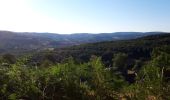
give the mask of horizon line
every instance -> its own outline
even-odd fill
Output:
[[[40,33],[53,34],[69,34],[67,35],[72,34],[101,34],[114,33],[148,33],[152,32],[159,33],[170,33],[170,32],[162,31],[122,31],[108,32],[100,32],[96,33],[92,32],[79,32],[71,33],[73,32],[69,33],[65,33],[51,32],[43,32],[29,31],[16,31],[4,30],[0,30],[0,32],[5,32],[18,33],[35,33],[39,34]]]

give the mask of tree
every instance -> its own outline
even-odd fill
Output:
[[[14,55],[10,54],[4,54],[3,56],[2,54],[2,59],[4,63],[13,64],[16,62],[16,57]]]

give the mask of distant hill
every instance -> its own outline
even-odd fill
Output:
[[[109,41],[94,43],[83,44],[75,46],[64,48],[57,48],[53,51],[45,51],[38,53],[33,56],[32,61],[36,61],[40,63],[46,59],[47,59],[54,62],[60,62],[65,60],[70,57],[73,57],[76,61],[80,63],[89,61],[92,55],[100,56],[104,62],[104,63],[109,65],[112,64],[112,59],[114,54],[120,53],[124,53],[127,54],[130,61],[132,65],[133,65],[136,60],[143,61],[141,62],[147,61],[151,58],[151,54],[153,49],[159,47],[170,45],[170,34],[166,33],[168,34],[159,34],[147,36],[135,39],[127,40]]]
[[[67,47],[69,46],[78,45],[86,43],[90,43],[106,41],[111,41],[122,40],[133,39],[149,35],[154,34],[160,34],[160,32],[150,32],[146,33],[136,32],[123,32],[109,33],[91,34],[87,33],[69,34],[62,34],[44,33],[24,33],[5,31],[0,31],[0,54],[4,53],[8,53],[19,54],[35,51],[49,50],[53,50],[55,48]]]

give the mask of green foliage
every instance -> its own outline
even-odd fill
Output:
[[[11,54],[5,54],[0,57],[0,61],[1,65],[3,63],[13,64],[16,63],[16,59],[17,60],[15,56]]]
[[[127,64],[126,66],[128,57],[126,54],[122,53],[118,53],[114,55],[113,60],[113,65],[114,69],[121,71],[123,71],[127,70]]]
[[[170,61],[169,56],[169,46],[165,46],[165,47],[155,49],[153,53],[152,59],[149,63],[144,66],[143,67],[137,74],[136,83],[132,84],[128,87],[125,87],[125,91],[126,91],[125,95],[130,98],[132,99],[139,100],[149,99],[154,100],[168,100],[170,99],[169,92],[170,94],[170,89],[169,80],[166,79],[170,76],[164,76],[166,75],[166,71],[169,70],[170,63],[168,62]]]
[[[105,68],[101,62],[101,58],[93,57],[90,62],[81,64],[76,64],[72,58],[71,58],[65,63],[56,64],[55,66],[39,68],[35,68],[29,67],[22,65],[25,63],[21,63],[21,60],[17,63],[5,68],[5,67],[2,66],[0,72],[1,73],[0,80],[1,82],[0,87],[1,87],[0,91],[0,95],[1,99],[9,99],[13,100],[18,99],[31,99],[35,100],[40,99],[46,100],[57,99],[63,100],[61,99],[72,100],[91,100],[98,99],[103,100],[114,99],[118,97],[116,90],[115,92],[114,90],[117,84],[115,83],[117,82],[112,79],[112,75],[110,70],[105,69]]]
[[[64,63],[50,64],[53,62],[44,61],[43,67],[37,67],[37,65],[32,64],[28,63],[31,57],[25,57],[18,59],[16,63],[9,63],[7,67],[1,64],[0,67],[0,99],[5,100],[16,100],[20,99],[33,100],[119,100],[123,99],[136,100],[170,100],[169,92],[170,93],[169,67],[170,65],[169,60],[170,54],[169,49],[169,45],[161,48],[156,48],[152,54],[152,59],[139,69],[134,68],[136,77],[134,83],[128,83],[121,74],[125,75],[129,69],[127,64],[128,62],[128,55],[124,53],[118,53],[113,55],[113,66],[105,66],[102,61],[101,57],[92,56],[89,62],[83,63],[78,63],[72,58],[67,59]],[[137,65],[141,61],[136,61]]]
[[[161,67],[170,68],[169,64],[170,66],[170,46],[165,46],[161,47],[154,49],[152,56],[153,55],[152,59],[153,57],[153,64],[158,67]]]

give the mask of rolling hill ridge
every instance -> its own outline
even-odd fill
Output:
[[[156,34],[160,34],[160,32],[150,32],[146,33],[136,32],[124,32],[108,33],[92,34],[88,33],[70,34],[63,34],[45,33],[36,33],[16,32],[4,31],[0,31],[0,53],[9,53],[18,54],[30,52],[35,51],[40,51],[49,49],[52,50],[55,48],[67,47],[70,46],[83,44],[88,43],[100,42],[105,41],[111,41],[122,40],[133,39],[149,35]]]

